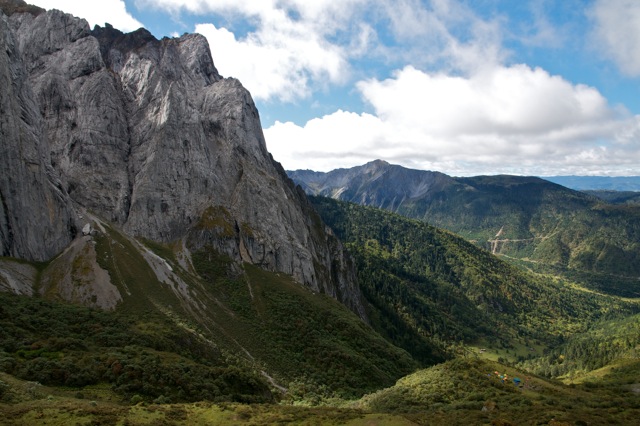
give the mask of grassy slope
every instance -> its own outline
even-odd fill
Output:
[[[396,425],[465,424],[532,425],[538,424],[573,425],[635,424],[640,413],[640,395],[636,390],[640,383],[621,385],[616,373],[602,372],[598,385],[582,384],[568,386],[558,382],[552,382],[497,363],[475,359],[457,359],[415,373],[401,379],[394,385],[365,396],[357,401],[336,406],[314,407],[257,404],[247,405],[239,404],[200,402],[193,404],[144,404],[125,406],[109,401],[105,396],[108,390],[99,395],[89,393],[80,400],[66,389],[37,386],[0,374],[5,391],[16,399],[11,405],[0,402],[4,421],[16,425],[29,425],[45,421],[49,425],[88,424],[242,425],[282,424],[303,425],[313,424],[334,425]],[[638,377],[640,365],[636,359],[635,363],[625,365],[625,377]],[[522,381],[517,386],[512,379],[517,377]],[[497,376],[507,374],[504,381]]]
[[[212,292],[228,309],[228,319],[221,318],[220,324],[225,324],[226,332],[234,337],[251,355],[274,371],[282,383],[297,389],[302,388],[327,396],[336,393],[341,396],[354,396],[388,383],[416,368],[416,364],[406,352],[389,344],[345,307],[326,295],[312,293],[291,280],[288,276],[266,272],[254,266],[246,265],[242,274],[233,278],[213,278],[216,273],[211,271],[212,262],[204,263],[207,253],[194,253],[194,263],[199,273],[211,288]]]
[[[312,293],[283,274],[272,273],[249,265],[239,265],[207,248],[192,254],[195,271],[185,271],[177,262],[171,246],[148,244],[158,255],[165,258],[176,274],[169,282],[160,282],[140,252],[140,245],[107,226],[105,232],[94,236],[98,264],[107,271],[124,298],[114,313],[107,313],[39,298],[27,298],[3,294],[0,313],[0,369],[27,380],[81,388],[102,383],[109,383],[124,402],[136,396],[148,401],[159,399],[175,401],[214,400],[268,402],[281,393],[269,385],[269,381],[292,389],[287,398],[312,401],[333,396],[354,397],[391,384],[400,377],[415,370],[418,364],[404,351],[390,344],[341,304],[325,295]],[[47,296],[56,299],[54,290]]]
[[[417,372],[400,380],[394,386],[363,397],[357,406],[370,410],[381,412],[402,412],[413,413],[406,416],[420,424],[555,424],[600,424],[633,424],[640,413],[640,395],[629,387],[622,387],[617,383],[611,386],[564,385],[560,383],[551,382],[501,364],[477,359],[458,359]],[[637,376],[640,364],[636,362],[629,372],[629,377]],[[521,380],[517,386],[513,381],[514,377]],[[507,374],[507,379],[503,381],[499,376]]]

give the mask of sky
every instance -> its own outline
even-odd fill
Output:
[[[544,176],[565,175],[640,176],[640,0],[146,0],[30,0],[45,9],[56,8],[86,19],[92,27],[107,22],[126,33],[143,26],[159,39],[197,32],[207,37],[214,62],[221,76],[238,78],[250,92],[259,110],[268,150],[287,170],[304,169],[323,171],[356,166],[378,159],[416,169],[440,171],[455,176],[507,174]]]

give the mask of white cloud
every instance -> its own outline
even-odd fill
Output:
[[[371,105],[376,114],[357,114],[340,111],[299,126],[292,123],[278,123],[265,130],[268,147],[276,159],[289,169],[304,168],[323,170],[353,166],[378,158],[412,167],[437,170],[464,175],[485,173],[554,174],[558,171],[623,174],[638,164],[637,136],[640,132],[640,120],[622,111],[614,111],[596,89],[582,85],[574,85],[541,69],[532,69],[524,64],[510,67],[498,66],[469,77],[429,74],[409,66],[396,72],[393,78],[382,81],[371,79],[357,84],[364,99]]]
[[[127,12],[125,4],[123,0],[103,0],[99,1],[73,0],[28,0],[27,2],[46,9],[58,9],[78,17],[86,19],[91,27],[98,25],[103,26],[107,23],[124,32],[130,32],[144,26],[140,22],[135,19],[131,14]]]
[[[359,114],[339,110],[329,115],[311,120],[302,127],[290,122],[282,123],[277,121],[271,128],[264,130],[268,148],[276,160],[282,162],[285,168],[311,168],[317,170],[329,170],[340,167],[348,167],[363,163],[362,158],[368,158],[367,151],[375,147],[375,152],[382,152],[388,140],[385,134],[387,127],[378,117],[365,113]]]
[[[356,32],[360,43],[367,38],[368,27],[354,24],[352,29],[349,18],[361,0],[342,1],[338,2],[326,0],[310,2],[301,0],[270,1],[266,0],[159,0],[155,1],[139,0],[139,4],[151,7],[158,7],[178,13],[182,11],[199,14],[215,13],[233,20],[245,20],[252,29],[244,36],[238,37],[228,29],[211,23],[201,23],[194,29],[208,38],[216,65],[222,75],[238,77],[256,99],[265,100],[277,99],[286,103],[310,96],[314,90],[321,89],[328,84],[340,84],[346,81],[350,71],[348,57],[351,53],[347,45],[337,42],[343,32]]]
[[[612,59],[625,74],[632,76],[640,76],[640,3],[636,0],[597,0],[590,10],[589,15],[594,22],[594,34],[596,41],[604,55]]]
[[[175,14],[186,12],[202,16],[201,24],[195,28],[209,38],[216,64],[221,74],[238,77],[257,99],[291,102],[306,97],[331,85],[339,85],[347,82],[352,73],[351,60],[356,58],[365,62],[382,60],[386,63],[411,63],[420,68],[444,67],[455,72],[470,73],[500,63],[502,58],[500,22],[480,19],[466,6],[455,0],[314,0],[136,0],[139,7],[159,8]],[[221,19],[214,24],[206,20],[210,13]],[[239,28],[249,31],[245,34],[238,32]]]
[[[494,66],[504,59],[505,53],[502,47],[501,19],[484,20],[480,18],[467,6],[461,2],[453,0],[434,0],[427,2],[416,0],[397,0],[393,1],[381,0],[379,3],[390,22],[390,28],[396,38],[402,45],[400,56],[408,63],[421,67],[431,68],[434,66],[456,72],[469,73],[475,72],[479,69]]]
[[[208,39],[217,68],[222,75],[238,78],[250,91],[254,98],[264,100],[275,98],[285,102],[307,97],[311,94],[310,86],[312,81],[316,82],[325,80],[335,83],[342,81],[349,66],[340,49],[324,43],[316,38],[300,36],[278,32],[250,34],[246,39],[237,40],[234,34],[224,28],[217,28],[212,24],[198,24],[195,31],[204,35]]]
[[[430,75],[409,66],[395,73],[395,77],[384,81],[370,80],[358,83],[358,87],[367,101],[374,107],[378,116],[388,121],[403,122],[412,127],[419,127],[430,134],[443,136],[496,133],[515,135],[548,132],[568,124],[598,120],[608,113],[607,101],[594,89],[582,85],[574,86],[557,76],[551,76],[541,68],[532,69],[524,64],[510,67],[499,66],[468,78],[440,74]]]

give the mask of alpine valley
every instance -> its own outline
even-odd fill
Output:
[[[0,405],[0,424],[208,425],[317,424],[382,425],[443,424],[634,424],[640,414],[639,210],[635,203],[615,204],[538,179],[506,176],[462,178],[404,169],[379,161],[356,169],[329,173],[290,172],[293,182],[266,149],[258,111],[241,82],[218,74],[205,37],[195,34],[158,40],[144,29],[125,34],[109,26],[89,28],[87,22],[56,10],[47,11],[16,0],[0,0]]]
[[[449,230],[504,259],[532,270],[565,276],[597,291],[629,297],[640,297],[640,208],[633,202],[635,193],[603,191],[579,192],[537,177],[501,176],[453,177],[437,172],[413,170],[378,160],[359,167],[340,169],[327,173],[300,170],[289,172],[290,177],[309,193],[381,208]]]

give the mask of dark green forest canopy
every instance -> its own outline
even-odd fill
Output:
[[[181,330],[159,312],[145,311],[137,315],[105,312],[84,307],[0,292],[0,370],[23,379],[49,385],[80,388],[101,383],[110,383],[115,393],[127,398],[138,395],[150,401],[159,398],[163,401],[197,401],[202,400],[260,402],[273,401],[273,397],[264,378],[233,357]]]
[[[562,279],[528,272],[502,261],[488,252],[447,231],[382,210],[320,197],[312,197],[312,202],[325,221],[346,244],[356,261],[361,288],[370,306],[373,325],[385,336],[423,361],[429,360],[413,342],[422,338],[439,343],[439,348],[445,352],[453,342],[472,342],[484,339],[508,347],[516,341],[527,344],[539,343],[546,347],[556,346],[573,333],[584,331],[595,321],[625,316],[637,311],[637,307],[618,298],[585,291]]]

